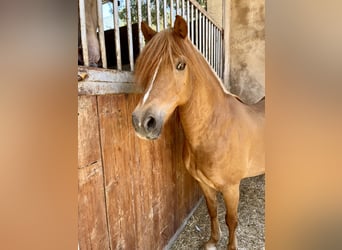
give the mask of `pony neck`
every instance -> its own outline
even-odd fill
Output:
[[[202,135],[208,131],[212,125],[217,120],[220,115],[222,116],[222,110],[227,114],[229,114],[232,108],[235,98],[224,91],[219,80],[205,60],[205,65],[209,68],[203,72],[202,75],[197,75],[193,74],[189,83],[192,85],[192,93],[188,101],[183,105],[179,107],[179,112],[180,118],[185,135],[191,144],[195,144],[199,134]]]

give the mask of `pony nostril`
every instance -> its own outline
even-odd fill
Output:
[[[152,131],[156,128],[156,123],[157,125],[155,118],[151,117],[153,116],[148,116],[150,117],[147,117],[144,123],[144,127],[147,132],[151,132]]]

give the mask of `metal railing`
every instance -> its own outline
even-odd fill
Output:
[[[113,31],[104,31],[102,4],[109,0],[79,0],[81,39],[84,65],[88,67],[89,61],[85,17],[85,1],[97,1],[98,28],[97,31],[100,46],[102,65],[103,68],[114,68],[118,70],[124,70],[133,71],[135,59],[144,46],[144,40],[141,32],[140,21],[146,21],[153,28],[158,31],[172,26],[176,15],[180,15],[187,19],[189,38],[206,59],[220,78],[223,78],[223,30],[222,26],[214,21],[202,7],[194,0],[129,0],[115,0],[112,2],[113,18]],[[106,41],[113,41],[115,49],[109,52]],[[115,62],[110,64],[109,56],[113,57],[112,61]],[[138,28],[132,29],[134,24]]]

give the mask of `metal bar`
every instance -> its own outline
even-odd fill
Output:
[[[163,15],[164,21],[163,26],[165,30],[167,27],[167,19],[166,4],[166,0],[164,0],[163,3],[163,13],[164,17]]]
[[[133,48],[133,44],[132,29],[131,12],[131,7],[130,0],[126,0],[126,4],[127,20],[127,33],[129,49],[129,54],[130,70],[133,71],[134,69],[134,63]]]
[[[200,11],[199,13],[199,21],[198,19],[199,25],[199,30],[198,28],[199,36],[199,50],[202,54],[202,27],[203,29],[202,20],[202,15]]]
[[[184,18],[185,14],[185,4],[184,0],[182,0],[182,15]]]
[[[216,71],[215,66],[215,61],[216,57],[215,52],[215,46],[216,42],[215,35],[215,28],[213,24],[211,22],[212,32],[212,64],[214,71]]]
[[[189,11],[190,13],[189,9],[190,11],[189,5],[189,3],[190,5],[189,0],[187,0],[186,4],[187,2],[187,24],[189,32],[190,30],[190,18]],[[189,34],[190,36],[190,31]]]
[[[209,43],[209,47],[208,45],[209,52],[208,59],[209,63],[211,66],[212,68],[212,39],[211,24],[209,20],[208,21],[208,27]]]
[[[179,0],[176,0],[176,15],[179,15]]]
[[[210,23],[211,35],[212,40],[211,41],[211,64],[214,69],[214,58],[215,60],[214,53],[214,43],[215,45],[214,34],[213,25],[214,24]]]
[[[101,52],[102,66],[103,68],[107,68],[107,64],[106,51],[104,33],[103,19],[102,8],[102,0],[97,0],[97,16],[98,16],[97,20],[99,29],[98,34],[99,32],[99,36],[100,48]]]
[[[212,48],[211,46],[212,54],[212,66],[215,72],[215,33],[214,26],[211,22],[211,26],[212,40]]]
[[[88,46],[87,41],[86,26],[85,7],[85,5],[84,0],[79,0],[79,13],[80,21],[81,39],[82,49],[84,65],[87,66],[89,66],[89,61]]]
[[[117,64],[117,68],[118,70],[122,70],[121,53],[120,38],[119,25],[118,8],[118,4],[116,0],[113,1],[114,19],[114,24],[115,42],[116,52]]]
[[[151,26],[151,7],[150,0],[147,0],[147,18],[148,26]]]
[[[199,29],[198,22],[199,22],[198,15],[199,10],[197,9],[195,9],[195,15],[196,13],[195,22],[196,22],[195,25],[195,41],[197,48],[199,48],[198,33]]]
[[[142,16],[142,12],[141,1],[139,0],[137,0],[138,17],[138,25],[139,41],[139,51],[141,52],[143,48],[144,44],[143,39],[141,28]]]
[[[223,79],[224,70],[223,66],[224,68],[223,64],[224,66],[224,55],[223,46],[224,42],[223,37],[223,33],[224,32],[220,31],[220,52],[221,56],[220,65],[221,75],[221,79]]]
[[[190,8],[191,6],[190,10],[191,8],[190,14],[191,30],[191,40],[194,44],[194,25],[193,10],[193,6],[191,3]]]
[[[156,23],[157,21],[156,26],[157,32],[161,31],[160,30],[160,11],[159,0],[156,0],[156,21],[157,19]],[[139,1],[141,0],[137,0]]]
[[[205,40],[206,44],[205,49],[205,56],[208,62],[208,20],[206,16],[205,18],[205,35],[206,39]]]
[[[215,69],[218,74],[218,38],[217,33],[217,29],[214,25],[215,39],[214,45],[215,43],[214,47],[215,63]]]
[[[215,35],[215,44],[214,48],[215,52],[215,67],[217,74],[218,72],[218,57],[219,59],[218,50],[218,43],[219,45],[218,36],[218,31],[216,27],[214,27]]]
[[[222,60],[221,53],[222,53],[221,50],[221,39],[220,32],[218,29],[218,74],[221,79],[221,68],[220,64],[221,66],[220,61]]]
[[[220,33],[220,32],[217,28],[217,73],[219,77],[221,77],[220,66],[221,57],[220,52],[220,45],[221,43],[220,38],[221,40]]]
[[[173,9],[174,5],[173,7],[174,3],[173,5],[173,0],[170,0],[170,19],[171,27],[173,25],[174,21],[173,13]]]
[[[215,70],[215,61],[216,57],[215,52],[216,41],[215,32],[215,28],[214,24],[211,24],[212,28],[213,46],[212,50],[213,52],[213,67]]]

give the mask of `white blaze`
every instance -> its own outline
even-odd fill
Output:
[[[144,104],[147,100],[149,96],[151,91],[156,77],[162,60],[162,58],[161,58],[158,64],[152,79],[147,91],[144,96],[143,99],[142,105],[144,105]]]

